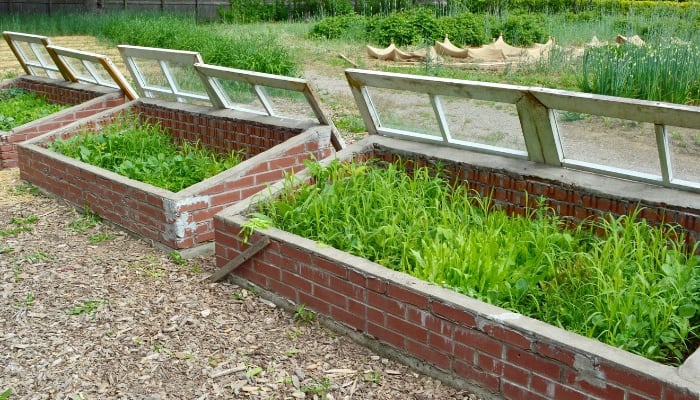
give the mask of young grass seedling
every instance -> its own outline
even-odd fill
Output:
[[[310,324],[314,321],[315,315],[313,311],[307,309],[304,304],[301,304],[295,308],[294,313],[294,319],[302,323]]]
[[[75,233],[83,233],[95,227],[99,223],[101,222],[101,217],[95,213],[91,211],[89,207],[86,205],[83,213],[80,217],[74,220],[69,223],[68,230]]]
[[[94,314],[98,308],[102,305],[108,304],[107,300],[88,300],[83,303],[77,304],[68,311],[68,315],[79,315],[87,313],[90,314]]]

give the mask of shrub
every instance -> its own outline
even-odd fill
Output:
[[[453,16],[438,18],[438,24],[441,36],[448,35],[452,43],[462,46],[479,46],[489,41],[485,29],[485,22],[484,17],[467,12]]]
[[[393,13],[384,18],[376,18],[371,19],[368,25],[368,37],[371,42],[381,45],[386,46],[393,42],[397,46],[403,46],[423,43],[426,41],[432,42],[437,39],[441,39],[439,31],[439,27],[433,10],[424,7],[420,7],[412,10]]]
[[[535,43],[543,43],[548,40],[549,32],[547,28],[546,19],[544,15],[540,14],[515,14],[507,16],[505,22],[499,27],[505,41],[512,45],[519,46],[530,46]]]
[[[308,35],[313,38],[326,39],[338,39],[342,38],[346,39],[365,40],[366,36],[366,18],[362,16],[353,13],[345,15],[325,18],[314,25]]]

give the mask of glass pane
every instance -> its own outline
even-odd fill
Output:
[[[652,174],[661,176],[660,164],[653,125],[639,122],[564,111],[554,111],[561,137],[564,158],[609,166],[627,170]]]
[[[494,146],[515,150],[526,151],[522,130],[515,105],[447,96],[442,96],[440,98],[452,139]]]
[[[215,78],[214,80],[219,87],[223,92],[225,98],[223,99],[227,105],[234,107],[246,109],[261,113],[266,113],[265,109],[255,93],[253,86],[247,83],[228,80],[224,80]]]
[[[117,86],[113,79],[109,74],[105,68],[100,64],[89,61],[85,61],[86,64],[89,65],[93,73],[96,77],[97,82],[103,85],[112,86]]]
[[[316,117],[312,109],[303,93],[288,90],[264,87],[263,90],[271,104],[276,115],[289,118],[301,120],[310,119],[316,120]]]
[[[139,73],[147,87],[156,88],[170,92],[172,91],[162,70],[157,60],[133,58],[134,63]]]
[[[367,90],[372,102],[376,109],[380,122],[381,127],[397,129],[433,136],[437,138],[442,138],[437,120],[428,94],[398,90],[368,87]]]
[[[82,81],[95,83],[96,82],[90,73],[86,68],[81,60],[73,58],[67,57],[61,57],[61,59],[68,67],[75,76],[77,78]]]
[[[700,130],[682,128],[667,126],[667,132],[672,163],[673,177],[679,179],[695,182],[700,182]]]
[[[206,96],[206,91],[200,78],[191,64],[182,64],[165,61],[164,63],[167,68],[167,72],[174,81],[178,92],[182,93],[199,95],[202,96]]]

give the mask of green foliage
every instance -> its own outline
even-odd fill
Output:
[[[94,314],[97,309],[102,305],[108,304],[107,300],[88,300],[83,303],[77,304],[67,311],[69,315],[79,315],[87,313],[88,314]]]
[[[132,17],[125,19],[111,19],[106,21],[99,33],[118,43],[150,47],[195,51],[199,52],[207,63],[230,67],[274,74],[297,76],[297,65],[292,54],[279,43],[279,38],[272,34],[243,34],[236,37],[219,32],[215,26],[197,25],[195,21],[181,16],[164,14],[156,16],[149,15]]]
[[[469,12],[464,12],[453,16],[443,17],[438,19],[439,31],[443,38],[446,34],[452,43],[465,47],[470,46],[477,47],[487,42],[488,39],[485,28],[485,17],[480,15],[473,14]]]
[[[12,394],[12,389],[10,388],[8,388],[1,393],[0,394],[0,400],[8,400],[11,394]]]
[[[221,32],[221,25],[211,24],[198,24],[194,17],[179,14],[131,12],[113,12],[96,14],[77,14],[55,15],[50,18],[44,16],[0,17],[0,25],[3,29],[49,35],[54,34],[82,34],[91,35],[106,39],[114,43],[140,46],[193,51],[199,52],[207,63],[223,66],[289,76],[299,76],[298,62],[290,51],[280,43],[279,37],[270,33],[254,34],[242,32],[237,35]]]
[[[29,232],[33,229],[31,225],[38,222],[38,217],[35,215],[31,215],[25,218],[19,217],[11,217],[10,224],[14,226],[4,229],[0,229],[0,237],[9,236],[15,236],[23,232]]]
[[[521,46],[526,47],[531,46],[535,43],[545,43],[548,39],[549,33],[546,22],[546,17],[541,14],[511,14],[506,19],[499,27],[505,41],[510,44],[516,46]]]
[[[114,234],[113,234],[106,232],[100,232],[100,233],[93,235],[89,236],[88,239],[91,244],[95,245],[114,238]]]
[[[229,0],[229,7],[220,7],[219,14],[223,21],[229,23],[245,23],[269,21],[294,21],[306,19],[313,17],[335,16],[353,13],[353,7],[351,2],[347,0],[278,0],[272,1],[250,0]]]
[[[649,44],[642,46],[631,45],[595,47],[586,49],[583,60],[582,75],[580,89],[586,92],[641,99],[670,102],[684,104],[689,103],[700,104],[700,84],[697,79],[700,74],[700,47],[694,44],[670,40],[657,45]]]
[[[422,44],[426,42],[432,43],[435,39],[442,39],[437,21],[437,19],[433,10],[425,7],[419,7],[410,10],[393,13],[384,18],[376,17],[371,19],[368,23],[368,37],[369,41],[383,46],[387,46],[393,42],[397,46],[404,46],[416,44]]]
[[[184,265],[186,261],[185,260],[182,256],[180,252],[174,250],[169,253],[170,260],[171,259],[176,265],[180,266]]]
[[[65,140],[57,140],[49,146],[51,150],[79,160],[120,174],[124,176],[176,192],[233,167],[242,161],[242,154],[235,152],[225,155],[216,154],[197,143],[183,142],[180,147],[175,144],[171,135],[157,124],[141,123],[135,118],[125,118],[103,128],[100,133],[84,132]]]
[[[309,324],[314,321],[315,315],[313,311],[307,309],[304,304],[301,304],[295,308],[294,313],[294,319],[300,322]]]
[[[591,225],[583,224],[572,229],[541,201],[529,209],[528,215],[511,217],[490,202],[471,193],[463,186],[452,186],[437,172],[420,167],[408,173],[403,165],[391,164],[378,168],[368,164],[342,164],[336,160],[327,167],[309,163],[316,184],[294,188],[292,179],[287,180],[287,191],[278,198],[260,205],[260,212],[269,216],[279,228],[332,246],[467,295],[550,323],[661,362],[677,366],[693,349],[688,347],[700,339],[700,257],[694,255],[697,249],[685,248],[683,233],[672,226],[654,227],[638,219],[638,213],[617,218],[607,217]]]
[[[16,127],[52,114],[70,106],[49,103],[45,98],[19,88],[9,88],[7,89],[0,89],[0,131],[8,131]]]
[[[97,226],[97,224],[101,222],[101,217],[97,214],[90,210],[90,208],[86,205],[83,213],[80,217],[70,222],[67,229],[72,232],[77,233],[83,233]]]
[[[355,14],[349,14],[338,16],[325,18],[313,25],[309,34],[309,37],[321,39],[338,39],[342,38],[348,40],[356,39],[359,40],[365,40],[365,33],[367,21],[365,17]]]

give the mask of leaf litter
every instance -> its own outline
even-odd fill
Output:
[[[103,221],[84,231],[69,228],[82,215],[61,201],[38,193],[20,180],[17,169],[0,171],[0,308],[4,314],[0,321],[0,390],[12,389],[12,399],[308,399],[478,399],[474,394],[448,387],[401,364],[379,356],[342,335],[335,334],[315,322],[306,325],[294,319],[292,313],[280,309],[250,291],[229,283],[204,283],[201,279],[215,269],[213,257],[201,257],[177,263],[169,255]],[[13,218],[25,218],[38,217],[22,231],[10,233]],[[89,240],[95,236],[105,240]]]

